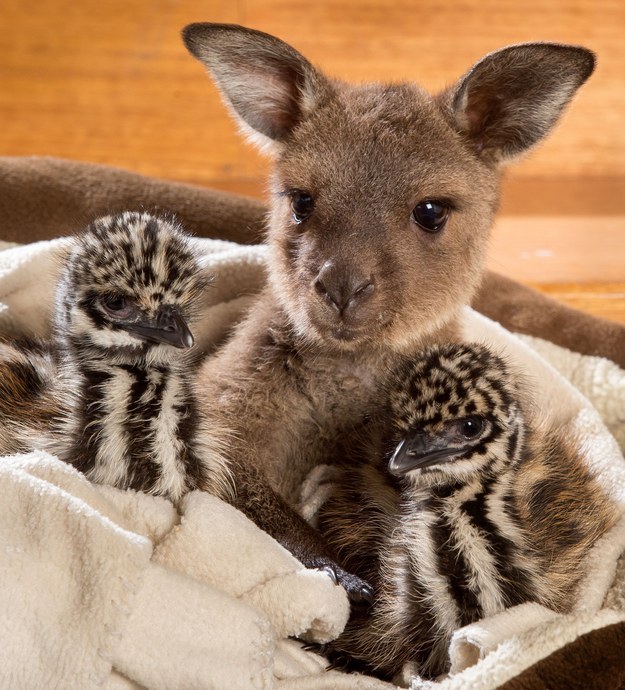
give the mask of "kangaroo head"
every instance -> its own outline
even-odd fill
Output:
[[[192,24],[183,31],[188,50],[207,67],[243,129],[275,158],[268,239],[271,249],[269,281],[296,332],[308,339],[341,349],[353,349],[372,341],[402,351],[455,316],[458,307],[468,302],[481,277],[489,232],[497,205],[501,165],[528,149],[550,130],[569,101],[594,68],[594,55],[584,48],[542,43],[511,46],[484,57],[455,84],[434,97],[413,84],[352,86],[325,76],[289,45],[270,35],[233,25]]]

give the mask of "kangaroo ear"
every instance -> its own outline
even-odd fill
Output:
[[[594,53],[582,47],[545,43],[530,43],[510,46],[485,56],[452,88],[442,95],[443,103],[447,104],[457,129],[468,137],[478,154],[491,160],[502,161],[515,157],[536,143],[550,131],[576,91],[593,72],[595,64]]]
[[[302,56],[294,49],[277,38],[262,32],[235,25],[207,23],[195,23],[187,26],[183,31],[183,39],[188,50],[206,66],[243,129],[257,143],[275,150],[275,143],[283,142],[298,123],[313,109],[320,98],[330,87],[328,81]]]

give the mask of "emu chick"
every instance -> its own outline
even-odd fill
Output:
[[[0,452],[5,453],[42,448],[79,468],[92,481],[122,488],[131,488],[177,500],[187,491],[197,487],[227,498],[232,494],[228,467],[194,397],[195,355],[191,349],[194,341],[190,328],[197,315],[198,299],[207,284],[187,237],[173,221],[143,213],[124,213],[97,219],[74,241],[63,267],[57,291],[52,338],[46,342],[6,341],[0,345]],[[227,432],[221,428],[218,436],[227,438]]]
[[[398,370],[390,387],[382,437],[361,450],[358,464],[343,469],[335,492],[319,513],[319,529],[339,554],[342,564],[374,585],[374,601],[371,611],[356,610],[343,634],[326,649],[334,665],[364,671],[391,679],[408,663],[423,676],[434,677],[448,670],[448,647],[454,630],[519,603],[534,601],[561,612],[570,609],[588,549],[617,521],[617,510],[584,465],[572,443],[556,431],[546,431],[525,418],[522,391],[503,361],[480,345],[447,345],[433,348]]]

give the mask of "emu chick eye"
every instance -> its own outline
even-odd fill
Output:
[[[436,233],[443,229],[448,219],[449,213],[449,205],[443,202],[431,199],[427,199],[420,202],[415,206],[412,212],[412,218],[424,231],[431,233]]]
[[[298,190],[291,192],[291,209],[293,218],[296,223],[301,223],[311,215],[314,207],[314,201],[312,196],[306,192]]]
[[[123,295],[110,293],[101,297],[100,301],[104,309],[112,316],[119,318],[123,318],[129,316],[133,311],[133,304],[125,297]]]
[[[469,439],[474,438],[480,434],[483,428],[483,424],[482,420],[476,417],[470,417],[461,421],[460,430],[463,436]]]

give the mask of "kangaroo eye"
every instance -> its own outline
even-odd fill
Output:
[[[312,196],[306,192],[298,190],[296,190],[291,193],[291,208],[294,221],[299,224],[305,220],[312,214],[314,207],[314,201]]]
[[[425,232],[434,233],[439,232],[445,225],[448,219],[449,213],[449,205],[440,201],[428,199],[420,202],[415,206],[412,212],[412,218]]]

